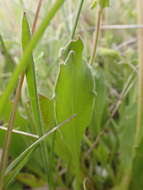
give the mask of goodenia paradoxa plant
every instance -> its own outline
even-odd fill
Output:
[[[90,68],[87,64],[83,62],[82,57],[83,47],[83,43],[80,38],[70,42],[63,51],[63,55],[64,63],[60,65],[60,70],[58,78],[56,85],[56,94],[55,98],[56,110],[56,116],[57,124],[63,120],[73,114],[77,114],[75,121],[71,121],[71,123],[67,124],[58,132],[56,140],[56,150],[63,159],[66,160],[76,176],[80,176],[79,172],[80,164],[80,147],[84,132],[89,123],[91,119],[93,105],[94,99],[93,88],[94,90],[94,84]],[[78,187],[75,188],[78,189]]]

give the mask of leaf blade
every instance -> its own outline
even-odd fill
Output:
[[[59,122],[71,114],[77,114],[77,118],[69,124],[70,128],[65,126],[61,129],[56,139],[57,148],[56,148],[59,154],[63,159],[68,161],[74,169],[77,176],[77,169],[79,173],[80,162],[79,164],[80,152],[80,146],[81,142],[85,129],[89,123],[91,118],[93,102],[94,98],[93,92],[94,84],[90,69],[87,64],[85,64],[82,60],[83,43],[79,38],[78,40],[70,42],[63,53],[63,56],[66,60],[65,64],[61,64],[60,68],[60,72],[58,78],[56,86],[56,95],[55,99],[56,107],[56,116],[57,122]],[[60,145],[60,149],[58,149],[58,145]]]

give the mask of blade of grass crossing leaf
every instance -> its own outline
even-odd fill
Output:
[[[5,182],[9,184],[10,181],[13,181],[14,177],[17,177],[12,175],[11,176],[11,171],[12,173],[14,169],[17,174],[20,170],[21,170],[28,160],[31,154],[38,146],[41,142],[45,140],[48,136],[52,134],[64,125],[72,120],[76,117],[76,114],[73,115],[69,118],[62,122],[60,124],[53,128],[49,131],[47,132],[32,144],[16,158],[8,167],[5,172],[5,176],[10,176],[7,179],[9,180]]]
[[[29,64],[26,71],[26,75],[28,87],[28,91],[29,93],[32,110],[34,117],[36,129],[36,131],[41,137],[44,133],[44,128],[42,122],[40,110],[39,105],[39,101],[37,92],[37,88],[35,70],[33,58],[31,53],[31,57],[29,59]],[[24,14],[22,26],[22,42],[23,50],[25,50],[25,49],[29,43],[31,37],[29,25],[26,16],[26,14]],[[41,158],[43,162],[45,171],[46,172],[48,181],[51,182],[49,181],[48,162],[48,153],[47,148],[45,142],[42,142],[40,147],[41,153]]]
[[[56,0],[56,1],[53,6],[48,12],[40,26],[37,31],[32,38],[29,43],[29,44],[26,49],[24,54],[12,76],[11,79],[10,79],[5,91],[0,101],[0,117],[2,113],[6,102],[10,96],[15,87],[19,77],[20,73],[24,71],[26,68],[28,64],[29,59],[31,56],[31,54],[34,49],[39,41],[42,37],[47,27],[50,23],[51,21],[54,17],[56,13],[62,5],[64,2],[64,0]]]
[[[19,173],[23,167],[27,162],[30,156],[33,151],[33,149],[32,149],[24,156],[23,156],[22,160],[21,160],[17,166],[18,167],[16,167],[10,172],[8,176],[5,177],[5,186],[6,188],[13,182],[15,178]]]

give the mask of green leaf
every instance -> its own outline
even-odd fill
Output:
[[[143,157],[143,137],[139,145],[136,149],[136,155],[134,159],[133,158],[132,167],[132,176],[130,181],[131,181],[129,189],[132,190],[136,189],[139,190],[143,189],[143,164],[142,165]]]
[[[10,186],[6,189],[9,190],[13,190],[18,189],[19,190],[23,190],[23,184],[20,183],[16,181],[17,182],[15,182]]]
[[[48,99],[48,98],[41,95],[39,95],[39,99],[41,114],[44,124],[46,129],[51,129],[55,126],[56,122],[55,116],[55,112],[54,99]],[[51,188],[53,188],[54,184],[54,175],[55,175],[54,171],[56,166],[55,165],[55,159],[54,155],[55,155],[54,149],[55,141],[56,134],[54,134],[49,137],[51,138],[48,138],[46,142],[47,142],[48,150],[48,159],[50,164],[49,164],[48,168],[49,172],[49,176],[50,176],[49,180],[51,184]]]
[[[55,114],[54,99],[50,99],[42,95],[39,95],[39,101],[41,113],[45,127],[46,129],[50,129],[54,127],[56,122]]]
[[[142,163],[143,157],[143,138],[142,138],[140,143],[139,143],[138,147],[134,147],[131,149],[135,148],[134,153],[135,153],[133,158],[133,155],[134,154],[130,155],[130,159],[128,160],[128,164],[124,167],[126,167],[126,169],[124,168],[123,178],[120,185],[116,186],[113,190],[121,190],[119,189],[126,190],[142,190],[143,184],[143,179],[142,181],[143,175],[143,167]]]
[[[120,173],[117,173],[122,177],[124,175],[125,171],[124,171],[128,164],[131,159],[132,152],[133,148],[133,146],[135,135],[135,127],[134,127],[136,123],[136,106],[134,103],[133,105],[127,106],[124,105],[125,110],[122,110],[122,113],[120,117],[119,129],[118,134],[119,134],[120,146],[119,150],[120,156]]]
[[[44,129],[42,123],[40,115],[39,101],[38,97],[36,79],[35,68],[32,53],[31,56],[29,59],[29,64],[26,70],[26,77],[27,81],[28,89],[30,100],[31,105],[32,109],[32,114],[33,112],[35,122],[36,130],[40,136],[41,135],[44,133]],[[29,26],[28,21],[26,17],[26,15],[23,16],[22,29],[22,46],[24,51],[28,45],[31,38],[31,35]]]
[[[91,5],[91,8],[94,8],[98,5],[100,5],[101,8],[105,8],[110,6],[110,0],[94,0]]]
[[[88,125],[91,119],[94,97],[93,91],[94,89],[94,84],[90,68],[86,63],[84,63],[82,59],[83,43],[80,38],[78,40],[70,42],[66,47],[63,52],[63,56],[66,60],[65,63],[60,65],[60,71],[56,85],[56,95],[55,99],[56,107],[56,118],[58,123],[73,114],[77,114],[77,118],[73,121],[66,125],[70,126],[68,127],[65,125],[60,131],[57,135],[56,142],[56,149],[61,157],[69,163],[72,168],[73,166],[75,174],[80,175],[75,171],[79,169],[80,149],[81,142],[85,129]]]
[[[34,117],[34,121],[36,128],[36,132],[37,132],[39,136],[41,136],[43,135],[45,131],[44,126],[42,120],[40,109],[38,96],[37,89],[36,76],[35,72],[35,68],[32,53],[30,58],[29,56],[29,64],[26,71],[26,75],[28,87],[28,89],[32,111]],[[22,25],[22,41],[23,51],[29,44],[29,43],[31,37],[30,30],[27,18],[26,19],[26,15],[24,15]],[[41,154],[41,158],[43,162],[43,166],[47,175],[47,179],[49,174],[48,169],[49,162],[48,161],[48,152],[46,142],[42,142],[40,145]]]
[[[33,174],[27,173],[28,172],[23,172],[19,174],[16,178],[17,180],[21,182],[21,183],[33,188],[40,187],[44,186],[45,185],[45,181],[40,178],[40,179]]]
[[[142,190],[143,186],[143,163],[142,165],[143,157],[143,140],[142,138],[140,145],[139,143],[139,147],[136,150],[136,155],[134,159],[133,158],[132,169],[132,176],[130,182],[131,180],[131,183],[129,189],[130,190]]]
[[[94,0],[91,5],[91,9],[96,8],[98,4],[98,1],[96,0]]]
[[[5,177],[5,185],[6,187],[10,185],[8,184],[10,184],[14,181],[15,177],[19,174],[20,171],[24,166],[27,162],[30,156],[33,151],[34,150],[29,150],[31,151],[27,152],[27,155],[26,153],[24,157],[23,155],[23,157],[14,169],[13,167],[12,170],[9,174],[9,175]]]
[[[108,109],[107,111],[108,105],[108,89],[107,87],[105,73],[102,68],[98,68],[96,72],[95,73],[95,81],[96,87],[95,85],[96,97],[95,102],[93,115],[91,125],[92,130],[93,134],[94,135],[98,135],[98,134],[103,126],[104,126],[106,119],[108,115]]]

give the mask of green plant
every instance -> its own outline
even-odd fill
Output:
[[[3,150],[0,165],[0,190],[23,190],[27,188],[31,190],[44,187],[51,190],[61,189],[70,190],[79,190],[83,189],[94,190],[139,190],[143,189],[142,176],[142,91],[142,29],[139,29],[139,51],[136,50],[136,32],[133,30],[141,25],[121,26],[127,21],[132,24],[136,18],[133,8],[135,4],[126,0],[113,1],[105,0],[84,1],[84,0],[73,1],[55,0],[52,7],[50,1],[37,0],[37,8],[35,13],[35,1],[26,2],[17,0],[13,1],[7,0],[0,3],[0,25],[1,29],[0,42],[0,120],[0,150]],[[138,1],[139,25],[142,21],[142,2]],[[121,24],[117,26],[104,26],[105,20],[107,24]],[[23,15],[21,27],[18,23],[20,16]],[[22,38],[19,44],[19,32]],[[130,28],[125,32],[124,27]],[[5,10],[10,13],[4,15]],[[138,69],[138,55],[140,64]],[[47,17],[43,17],[45,11]],[[96,28],[94,22],[96,19]]]

